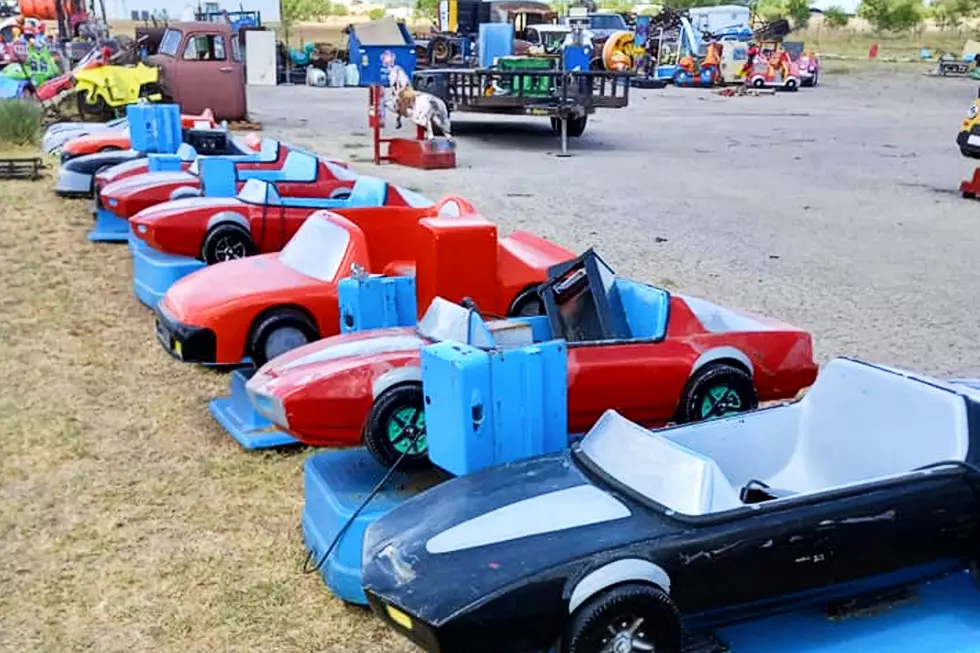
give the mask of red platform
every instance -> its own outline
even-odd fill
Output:
[[[374,162],[377,166],[385,162],[390,162],[405,166],[423,169],[450,169],[456,166],[454,145],[447,139],[443,138],[425,139],[425,130],[420,126],[416,126],[416,138],[384,138],[381,134],[384,121],[383,90],[380,85],[372,85],[369,89],[369,125],[372,129],[374,145]]]
[[[961,181],[960,190],[964,198],[975,199],[980,193],[980,168],[976,168],[974,172],[972,179]]]

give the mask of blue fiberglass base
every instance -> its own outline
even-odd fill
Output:
[[[128,219],[119,218],[113,214],[110,210],[101,207],[96,210],[96,220],[95,227],[87,235],[88,240],[95,242],[128,242],[130,231]]]
[[[130,238],[130,249],[133,259],[133,292],[140,302],[153,309],[172,285],[182,278],[206,266],[204,262],[189,257],[167,254],[153,248],[138,239]]]
[[[833,619],[817,608],[759,619],[719,629],[715,633],[736,653],[925,653],[980,653],[980,593],[966,573],[957,573],[941,579],[916,586],[910,600],[890,604],[883,603],[867,613]]]
[[[231,372],[231,390],[229,396],[215,399],[209,402],[209,410],[217,422],[246,450],[267,449],[298,444],[298,441],[291,436],[279,430],[272,422],[257,414],[253,409],[245,388],[247,381],[254,373],[254,368]]]
[[[367,604],[361,583],[361,554],[364,532],[370,524],[404,500],[434,485],[442,479],[437,472],[417,473],[410,476],[398,471],[390,478],[385,488],[372,499],[349,527],[326,561],[322,559],[337,535],[387,471],[375,461],[364,448],[322,452],[308,458],[304,466],[304,506],[302,516],[302,529],[304,541],[311,556],[311,567],[321,562],[319,573],[329,590],[345,602],[363,605]]]

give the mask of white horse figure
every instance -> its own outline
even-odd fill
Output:
[[[426,129],[426,139],[434,138],[434,127],[438,127],[451,143],[453,140],[448,108],[441,99],[431,94],[415,90],[406,72],[398,65],[391,67],[388,77],[390,94],[386,94],[385,105],[396,113],[396,128],[402,128],[401,117],[410,118],[415,124]]]

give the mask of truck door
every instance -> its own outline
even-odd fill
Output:
[[[196,32],[188,35],[177,67],[179,71],[176,76],[174,96],[179,98],[183,113],[199,113],[209,107],[217,119],[239,120],[245,118],[245,97],[244,74],[238,41],[229,33],[216,33]]]

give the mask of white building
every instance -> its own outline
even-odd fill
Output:
[[[192,19],[200,4],[195,0],[105,0],[105,12],[108,20],[142,20],[155,14],[159,17],[165,14],[171,21]],[[217,4],[219,10],[238,11],[260,11],[262,23],[278,23],[280,19],[280,0],[218,0],[214,2],[200,2],[201,9],[206,5]]]

